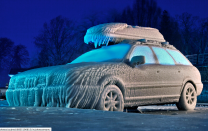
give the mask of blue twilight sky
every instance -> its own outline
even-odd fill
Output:
[[[110,9],[115,9],[120,11],[129,5],[131,7],[135,0],[0,0],[0,37],[5,37],[9,38],[17,44],[22,44],[26,45],[30,53],[30,57],[36,54],[34,43],[33,45],[34,37],[38,35],[40,30],[43,26],[43,22],[48,22],[52,19],[59,15],[69,18],[78,22],[81,22],[81,18],[82,18],[87,14],[91,12],[104,12]],[[207,8],[208,4],[208,0],[156,0],[158,4],[163,10],[168,10],[172,17],[177,14],[181,15],[184,11],[194,15],[199,17],[204,18],[208,17],[208,10]]]

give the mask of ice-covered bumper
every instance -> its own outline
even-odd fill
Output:
[[[61,87],[43,88],[36,87],[32,88],[22,88],[12,89],[8,89],[6,93],[6,97],[9,105],[12,106],[46,106],[55,107],[53,106],[63,107],[66,105],[65,102],[64,96],[66,91]]]
[[[99,98],[100,92],[100,88],[96,86],[87,86],[89,85],[81,86],[72,85],[70,86],[57,86],[42,88],[34,87],[36,88],[30,88],[8,89],[6,93],[6,97],[8,102],[10,106],[41,106],[46,107],[44,106],[51,107],[60,107],[77,108],[94,109],[96,105]]]
[[[197,91],[197,95],[198,97],[201,93],[203,88],[203,84],[202,83],[198,83],[196,84],[195,84]]]

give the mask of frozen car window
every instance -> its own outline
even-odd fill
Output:
[[[129,59],[131,62],[132,57],[134,56],[138,56],[142,55],[145,56],[145,60],[146,60],[145,64],[154,64],[155,62],[154,56],[152,51],[151,50],[148,46],[137,46],[134,50]]]
[[[100,48],[101,49],[96,49],[83,54],[83,55],[80,56],[70,63],[90,62],[96,62],[113,61],[122,61],[122,60],[124,57],[128,52],[130,48],[130,45],[128,44],[118,44],[116,45],[108,46]]]
[[[175,60],[177,63],[185,65],[191,65],[189,61],[184,57],[186,56],[184,56],[178,51],[174,50],[166,49],[171,55]]]
[[[154,51],[158,59],[159,63],[159,64],[168,65],[175,65],[174,61],[170,55],[166,52],[167,51],[162,48],[156,47],[152,47],[152,48]]]

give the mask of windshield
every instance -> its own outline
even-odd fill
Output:
[[[122,61],[125,56],[128,52],[130,48],[130,45],[128,44],[116,44],[118,45],[113,45],[100,48],[101,49],[96,49],[88,52],[80,56],[70,63],[74,63],[89,62],[105,62],[109,61],[108,62],[112,61],[113,62],[117,62]]]

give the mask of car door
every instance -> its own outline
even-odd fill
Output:
[[[133,56],[137,56],[141,55],[145,56],[146,61],[145,64],[140,65],[133,68],[131,73],[130,74],[130,83],[127,87],[130,91],[126,100],[136,101],[140,104],[145,104],[153,102],[154,99],[156,101],[154,102],[162,103],[171,99],[178,99],[179,95],[179,91],[177,87],[179,86],[177,77],[175,74],[179,73],[178,72],[177,70],[173,69],[175,65],[175,61],[172,58],[163,48],[157,47],[153,47],[144,45],[140,46],[135,47],[135,48],[132,52],[129,58],[130,61]],[[143,100],[145,101],[140,101]]]
[[[173,58],[164,48],[160,47],[153,47],[155,46],[151,47],[157,58],[158,62],[157,70],[158,74],[158,75],[160,82],[158,86],[161,88],[161,92],[160,94],[162,97],[164,102],[167,101],[167,102],[173,100],[177,101],[178,100],[180,96],[180,92],[183,79],[183,75],[181,73],[180,67],[179,69],[177,65],[176,67],[177,62]]]
[[[126,96],[126,100],[128,101],[143,102],[140,100],[147,99],[152,99],[159,96],[160,95],[160,91],[155,88],[155,84],[156,85],[160,84],[160,78],[158,74],[157,69],[158,63],[155,55],[150,47],[146,45],[140,45],[136,46],[130,55],[129,60],[130,61],[135,56],[137,56],[144,55],[146,60],[145,63],[137,66],[133,68],[129,74],[129,83],[126,87],[128,91],[128,93]]]

